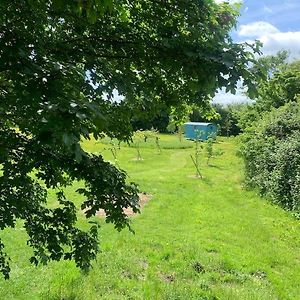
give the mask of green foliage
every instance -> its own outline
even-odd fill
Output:
[[[238,122],[237,122],[239,129],[240,127],[241,132],[244,132],[247,128],[252,126],[260,117],[260,115],[257,110],[255,104],[250,104],[245,106],[239,111],[238,116]]]
[[[173,107],[171,110],[171,112],[169,116],[169,120],[168,131],[173,133],[177,130],[178,137],[180,142],[182,142],[183,132],[184,132],[183,127],[184,123],[188,121],[188,117],[192,110],[192,106],[185,102],[180,105],[181,106]]]
[[[149,139],[153,139],[155,142],[155,146],[158,154],[161,154],[161,152],[160,137],[158,133],[155,129],[152,128],[150,131],[146,131],[144,132],[145,138],[145,142]]]
[[[297,104],[297,98],[300,93],[300,62],[298,61],[288,64],[285,63],[286,53],[283,52],[273,57],[268,57],[264,59],[263,63],[269,71],[267,80],[260,82],[258,90],[259,96],[255,104],[248,106],[241,112],[240,116],[239,125],[244,132],[242,140],[242,144],[241,153],[245,161],[246,181],[248,186],[258,188],[262,195],[266,195],[275,203],[299,213],[300,203],[299,180],[300,169],[299,168],[300,163],[299,158],[300,149],[299,144],[300,123],[299,112],[299,101]]]
[[[147,144],[152,141],[153,142],[154,140],[155,147],[157,151],[158,155],[159,154],[161,153],[160,138],[158,134],[158,132],[153,129],[152,130],[148,130],[144,131],[138,130],[134,133],[132,141],[134,143],[132,143],[137,152],[137,156],[136,159],[138,160],[142,160],[141,151],[142,144],[147,143]]]
[[[184,149],[193,148],[193,142],[185,139],[180,143],[179,144],[176,140],[175,142],[174,139],[173,135],[165,134],[159,134],[155,135],[159,138],[159,143],[161,150],[164,149]],[[156,138],[151,138],[146,140],[148,141],[146,142],[141,143],[141,148],[157,150],[157,147]],[[121,142],[120,144],[120,148],[129,146],[128,145],[128,143],[130,148],[136,148],[136,146],[134,142],[129,143],[125,142]],[[111,141],[109,138],[104,138],[100,140],[101,144],[110,145]],[[106,147],[105,149],[109,149],[109,146],[108,148]]]
[[[258,187],[262,194],[268,195],[271,200],[277,204],[279,204],[286,208],[299,212],[300,206],[300,108],[300,104],[296,102],[291,102],[278,109],[274,109],[246,131],[243,136],[243,145],[241,151],[246,167],[246,176],[248,185],[254,187]]]
[[[205,150],[207,159],[207,165],[209,165],[209,162],[213,155],[213,144],[214,140],[210,137],[209,137],[206,142]]]
[[[217,120],[213,122],[219,125],[219,135],[226,136],[237,136],[241,131],[239,125],[239,120],[241,111],[248,105],[245,104],[241,104],[237,103],[239,104],[231,104],[224,106],[216,104],[214,107],[216,111],[220,116],[218,120]]]
[[[300,93],[300,60],[289,64],[284,64],[285,56],[284,52],[281,56],[273,57],[265,61],[272,72],[266,81],[259,84],[259,97],[253,105],[249,106],[241,113],[239,123],[244,132],[241,152],[245,162],[246,168],[246,179],[249,186],[257,187],[261,193],[267,195],[274,203],[279,204],[288,209],[299,212],[300,205],[299,180],[299,154],[300,150],[299,145],[300,120],[298,96]]]
[[[205,151],[207,160],[206,162],[209,167],[209,165],[210,160],[214,157],[221,156],[223,153],[223,151],[219,150],[215,150],[214,144],[216,140],[216,136],[214,135],[210,135],[205,143]]]
[[[255,72],[264,72],[266,76],[262,76],[260,82],[262,85],[265,84],[265,81],[271,78],[275,74],[273,73],[278,73],[283,67],[287,65],[287,60],[289,56],[289,52],[285,50],[280,50],[282,51],[278,51],[275,55],[270,55],[259,57],[258,60],[259,64],[253,66]]]
[[[166,133],[167,131],[167,127],[169,123],[169,109],[164,108],[160,108],[162,109],[153,116],[147,112],[136,114],[132,117],[131,121],[132,127],[134,131],[139,130],[149,130],[154,129],[160,132],[161,133]]]
[[[219,129],[218,131],[218,135],[225,136],[237,136],[240,132],[240,128],[238,124],[239,123],[240,113],[244,108],[247,104],[234,104],[226,105],[216,104],[212,104],[211,109],[214,111],[210,115],[206,115],[200,110],[195,107],[189,117],[191,122],[212,122],[218,125]]]
[[[273,108],[278,108],[290,102],[295,102],[297,97],[300,93],[300,61],[295,61],[289,64],[284,63],[284,56],[282,59],[281,55],[285,55],[279,53],[276,57],[266,57],[265,60],[269,59],[268,63],[272,72],[269,73],[269,77],[265,80],[260,82],[258,86],[258,97],[256,101],[253,105],[250,105],[241,111],[238,124],[241,129],[244,130],[254,122],[260,119],[260,118],[265,112],[269,112]]]
[[[255,104],[257,109],[259,113],[266,111],[268,111],[273,107],[277,108],[289,102],[296,101],[296,96],[300,94],[300,61],[296,61],[287,65],[283,65],[281,69],[272,76],[269,80],[264,83],[261,83],[259,87],[259,97]]]
[[[187,5],[186,1],[120,1],[114,0],[63,1],[1,0],[0,5],[0,145],[0,162],[1,166],[0,185],[0,228],[15,227],[17,220],[22,220],[28,236],[28,243],[33,249],[34,254],[31,260],[34,264],[47,262],[51,260],[73,259],[80,268],[87,269],[98,250],[98,239],[95,226],[91,225],[90,230],[84,231],[76,227],[77,213],[72,198],[66,197],[64,189],[79,180],[84,186],[76,191],[83,196],[82,208],[87,218],[94,216],[99,209],[105,209],[107,222],[112,222],[118,230],[130,224],[122,208],[130,207],[135,211],[139,210],[136,185],[127,182],[125,173],[104,160],[101,155],[91,154],[83,150],[80,143],[82,138],[89,139],[92,134],[97,139],[104,135],[128,142],[132,134],[131,116],[144,112],[154,115],[164,107],[177,106],[182,103],[196,103],[206,108],[209,96],[222,86],[233,91],[241,75],[250,91],[254,91],[256,77],[248,67],[249,63],[255,63],[254,54],[247,51],[245,44],[234,44],[229,36],[238,14],[236,9],[228,5],[218,5],[212,0],[205,1],[191,0]],[[8,259],[1,243],[0,259],[1,269],[7,278],[9,270]],[[56,194],[56,205],[49,208],[47,203],[50,192]],[[113,97],[116,90],[125,99],[118,101]]]
[[[141,144],[142,142],[146,142],[147,138],[147,135],[142,131],[139,130],[135,132],[133,136],[133,142],[137,152],[136,160],[137,159],[138,161],[142,160],[141,152],[140,147],[141,149]]]

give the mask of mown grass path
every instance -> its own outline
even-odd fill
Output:
[[[118,161],[121,167],[127,170],[131,180],[139,183],[141,190],[151,194],[153,199],[143,208],[142,214],[132,218],[132,226],[137,234],[133,235],[127,231],[119,233],[101,219],[101,244],[102,252],[89,275],[82,275],[70,262],[52,263],[48,266],[35,268],[27,263],[31,252],[22,244],[24,237],[21,228],[4,233],[5,240],[10,242],[9,250],[12,254],[14,261],[11,281],[0,280],[0,299],[260,299],[300,299],[300,224],[290,214],[260,198],[256,193],[242,189],[242,162],[235,156],[236,148],[235,140],[223,139],[215,146],[225,151],[224,155],[211,161],[212,166],[207,166],[204,158],[202,165],[203,180],[194,178],[195,171],[190,158],[193,148],[180,149],[180,144],[175,137],[162,136],[162,145],[173,145],[173,149],[163,149],[160,155],[149,145],[140,149],[144,161],[134,161],[135,149],[123,146],[118,153]],[[108,145],[85,141],[85,146],[89,151],[102,152],[106,158],[112,160]],[[83,216],[79,213],[79,222],[83,226]],[[75,194],[72,188],[69,194]],[[190,146],[186,141],[185,146]]]

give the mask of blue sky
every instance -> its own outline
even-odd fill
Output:
[[[279,51],[285,49],[290,52],[290,60],[300,59],[300,0],[242,0],[215,0],[217,3],[226,2],[233,4],[237,2],[242,2],[241,15],[238,19],[237,29],[232,32],[233,39],[237,42],[250,42],[256,39],[260,40],[264,44],[262,51],[264,55],[269,55],[274,54]],[[242,102],[248,99],[240,92],[235,96],[233,96],[224,92],[220,92],[215,98],[216,102],[226,103],[235,102]]]
[[[252,22],[263,21],[267,22],[278,28],[281,32],[294,31],[300,31],[300,25],[299,21],[300,17],[300,0],[266,0],[262,1],[252,0],[244,0],[243,6],[241,12],[241,16],[239,19],[239,24],[247,24]]]

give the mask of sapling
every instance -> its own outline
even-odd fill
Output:
[[[148,140],[149,139],[151,139],[155,137],[155,130],[153,129],[149,130],[147,130],[143,131],[144,139],[145,144]]]
[[[208,140],[207,138],[205,149],[207,161],[206,161],[208,166],[211,159],[212,158],[217,156],[221,156],[223,153],[223,151],[219,150],[214,150],[214,142],[216,138],[216,136],[215,134],[211,134],[210,136],[209,134]]]
[[[112,139],[111,138],[109,145],[110,143],[110,147],[105,149],[109,150],[111,152],[114,159],[114,164],[119,167],[117,156],[117,150],[121,149],[120,148],[120,142],[119,140],[117,144],[116,141]]]
[[[159,136],[156,136],[155,139],[156,147],[159,155],[160,153],[161,155],[161,151],[160,140]]]
[[[152,130],[148,130],[144,131],[144,139],[145,143],[148,139],[154,140],[155,142],[156,149],[158,154],[162,153],[161,152],[160,139],[158,133],[158,131],[153,128],[150,129]]]
[[[205,148],[207,160],[206,162],[208,166],[209,164],[209,162],[213,155],[213,138],[210,136],[209,136],[206,142],[206,146]]]
[[[151,137],[155,139],[155,143],[158,155],[159,154],[161,153],[160,138],[158,134],[158,131],[153,128],[152,128],[150,132],[151,132]]]
[[[184,125],[179,125],[177,129],[179,140],[181,143],[182,141],[184,131],[183,126]]]
[[[194,165],[196,169],[196,177],[199,177],[201,180],[203,177],[200,170],[200,154],[202,147],[202,146],[200,143],[201,140],[200,140],[202,132],[203,131],[196,130],[195,146],[195,150],[194,157],[192,154],[190,155]]]
[[[223,125],[226,132],[227,138],[230,134],[230,131],[232,127],[232,121],[229,116],[230,115],[227,115],[224,121],[224,125]]]
[[[135,146],[137,153],[137,157],[135,158],[139,161],[142,160],[141,152],[140,149],[140,145],[142,141],[145,141],[145,135],[143,131],[139,130],[137,130],[134,134],[133,138]]]

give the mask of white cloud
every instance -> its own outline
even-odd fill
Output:
[[[230,4],[243,3],[243,0],[213,0],[218,4],[220,4],[225,2]]]
[[[225,88],[223,88],[217,92],[213,99],[213,103],[216,103],[224,105],[240,103],[250,103],[253,101],[249,98],[244,94],[242,89],[238,89],[236,93],[237,94],[227,93],[225,92]]]
[[[224,93],[217,93],[213,99],[213,103],[216,103],[224,105],[242,103],[251,103],[251,101],[247,96],[239,94],[240,95],[236,94],[227,93],[223,94]]]
[[[254,37],[259,37],[271,34],[278,33],[279,31],[276,27],[271,24],[267,22],[261,21],[257,21],[259,22],[255,22],[244,25],[241,25],[238,32],[238,35],[242,37],[251,37],[256,38]]]
[[[263,47],[262,51],[264,55],[269,55],[274,54],[279,51],[285,49],[289,51],[290,53],[291,59],[298,58],[300,58],[300,31],[296,32],[280,32],[273,34],[263,36],[259,38],[262,43],[263,43]]]
[[[288,50],[290,53],[290,59],[300,58],[300,31],[290,32],[280,32],[276,27],[269,23],[261,21],[256,22],[240,26],[238,33],[239,36],[248,38],[247,42],[252,42],[251,39],[258,39],[263,43],[262,52],[265,55],[271,55],[276,53],[281,50]]]
[[[273,12],[273,10],[269,7],[265,5],[264,4],[263,10],[265,13],[269,13],[269,14]]]

